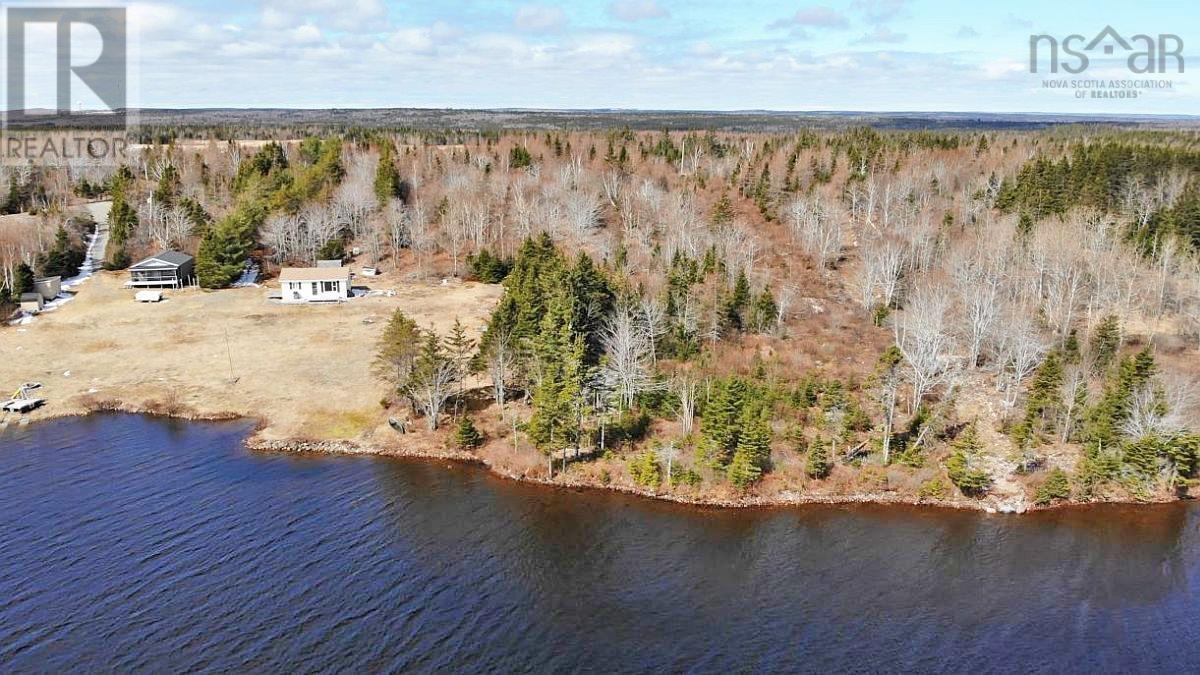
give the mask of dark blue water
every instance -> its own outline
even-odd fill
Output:
[[[1147,672],[1200,671],[1200,510],[1187,506],[1102,508],[1018,517],[896,508],[814,508],[747,512],[695,510],[602,493],[553,491],[505,482],[473,468],[386,459],[253,454],[241,447],[246,424],[189,424],[132,416],[98,416],[0,433],[0,671],[469,671]]]

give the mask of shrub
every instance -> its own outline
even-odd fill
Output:
[[[484,441],[484,437],[480,431],[474,425],[470,417],[463,416],[456,429],[454,437],[455,443],[460,449],[467,450],[474,449],[480,447]]]
[[[510,151],[510,168],[515,169],[519,169],[528,167],[532,165],[533,161],[531,153],[524,146],[515,146]]]
[[[1051,471],[1046,479],[1037,489],[1035,495],[1035,503],[1039,505],[1047,505],[1055,501],[1066,500],[1071,497],[1071,488],[1067,474],[1062,469],[1056,468]]]
[[[320,247],[317,253],[317,258],[323,260],[340,260],[344,259],[346,254],[345,250],[344,243],[340,238],[335,238],[328,241]]]
[[[512,261],[499,258],[491,253],[487,248],[480,250],[477,254],[469,255],[467,259],[473,277],[484,283],[497,284],[505,280],[512,267]]]
[[[630,473],[636,483],[646,487],[656,487],[661,481],[661,469],[658,463],[656,455],[653,451],[647,450],[635,457],[629,464]]]
[[[694,486],[698,485],[702,482],[702,478],[699,473],[690,468],[683,469],[673,469],[672,475],[670,479],[671,486],[685,485]]]
[[[948,486],[939,478],[935,478],[925,482],[920,486],[917,496],[919,501],[940,501],[946,498],[948,494]]]

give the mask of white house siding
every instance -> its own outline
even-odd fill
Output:
[[[349,279],[336,279],[338,280],[286,281],[281,282],[281,302],[288,303],[335,302],[346,300],[349,296]]]

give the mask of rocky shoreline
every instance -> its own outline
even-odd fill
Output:
[[[484,458],[468,452],[448,449],[434,451],[398,448],[381,448],[353,441],[262,439],[253,435],[245,440],[245,446],[253,451],[295,453],[365,455],[448,461],[480,467],[501,478],[553,488],[573,490],[602,490],[684,505],[707,508],[777,508],[809,505],[870,504],[936,508],[975,511],[996,514],[1018,514],[1100,504],[1145,504],[1168,503],[1175,500],[1139,501],[1112,499],[1086,501],[1063,501],[1048,505],[1021,504],[1007,508],[982,501],[962,499],[933,501],[883,492],[834,495],[828,494],[804,494],[793,491],[785,491],[773,496],[748,495],[734,499],[702,495],[675,494],[627,485],[598,482],[560,474],[554,478],[516,473],[495,466]]]
[[[1124,499],[1107,499],[1087,501],[1062,501],[1050,505],[1016,504],[1008,508],[1004,505],[965,499],[943,500],[924,500],[886,492],[847,494],[807,494],[786,490],[772,496],[748,495],[732,499],[713,495],[668,493],[629,485],[605,483],[560,474],[553,478],[518,473],[495,466],[484,458],[469,452],[449,449],[427,450],[397,446],[386,448],[356,441],[307,439],[269,439],[261,436],[261,432],[267,425],[264,419],[226,411],[222,412],[170,411],[106,401],[102,404],[73,410],[60,409],[49,415],[38,415],[36,422],[107,412],[159,416],[195,422],[245,420],[255,422],[254,430],[243,442],[250,451],[305,454],[364,455],[446,461],[478,466],[501,478],[553,488],[575,490],[603,490],[690,506],[706,508],[774,508],[810,505],[868,504],[942,508],[979,511],[989,513],[1019,514],[1099,504],[1144,504],[1167,503],[1178,500],[1137,501]]]

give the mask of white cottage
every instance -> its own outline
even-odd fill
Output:
[[[350,269],[346,267],[324,267],[320,268],[283,268],[280,274],[281,302],[288,303],[341,302],[350,297],[351,289]]]

